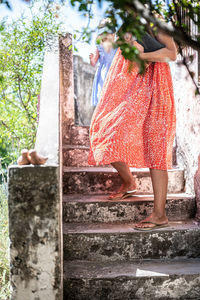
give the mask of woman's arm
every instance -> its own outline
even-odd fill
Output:
[[[158,33],[157,37],[160,42],[166,46],[166,47],[159,50],[153,52],[149,52],[145,53],[144,52],[140,53],[140,58],[151,62],[158,62],[175,61],[177,56],[177,49],[175,44],[172,38],[165,34],[160,32],[161,33]]]
[[[96,50],[94,54],[92,53],[91,52],[89,56],[90,60],[90,64],[93,66],[95,66],[99,58],[99,52],[97,48],[96,49]]]

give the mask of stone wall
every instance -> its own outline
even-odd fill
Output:
[[[176,104],[177,120],[176,142],[177,152],[177,158],[178,166],[185,168],[186,192],[190,193],[194,193],[194,176],[198,166],[198,156],[200,153],[200,97],[195,95],[195,88],[193,83],[191,79],[188,75],[186,68],[183,65],[179,66],[178,63],[173,63],[171,68],[174,87],[174,91]],[[190,67],[195,73],[195,78],[197,81],[197,63],[196,58],[193,63]]]
[[[85,62],[84,62],[82,58],[78,56],[74,56],[73,58],[74,74],[74,86],[75,108],[75,121],[76,125],[90,125],[90,123],[94,109],[95,108],[91,106],[91,97],[93,81],[96,69],[89,64]]]

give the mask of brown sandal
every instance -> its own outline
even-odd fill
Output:
[[[159,224],[149,221],[146,221],[138,223],[141,224],[152,224],[155,226],[149,227],[136,227],[135,225],[134,229],[136,230],[143,231],[150,231],[155,229],[164,228],[162,227],[167,227],[169,226],[168,223]]]

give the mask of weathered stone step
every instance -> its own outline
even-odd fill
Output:
[[[200,227],[193,222],[178,222],[170,222],[169,227],[157,229],[152,231],[144,232],[134,230],[134,223],[122,224],[88,224],[72,223],[64,224],[64,259],[67,260],[84,260],[82,259],[93,261],[112,261],[117,260],[128,261],[132,261],[136,259],[151,259],[184,257],[193,258],[200,257]]]
[[[97,194],[111,192],[117,190],[121,183],[120,177],[114,168],[108,167],[64,167],[63,182],[63,193],[66,194],[70,193],[87,194]],[[145,192],[152,193],[152,187],[149,169],[141,169],[131,168],[132,173],[136,180],[137,188],[139,192]],[[177,168],[168,171],[169,177],[168,192],[173,193],[182,192],[184,189],[184,171]]]
[[[185,260],[159,260],[135,262],[134,263],[126,262],[110,262],[102,263],[83,261],[77,261],[65,262],[64,267],[64,299],[83,300],[113,300],[132,299],[151,300],[158,299],[162,300],[179,299],[184,299],[199,300],[200,290],[200,259],[187,259]]]
[[[63,166],[82,167],[88,166],[88,162],[89,146],[75,145],[66,145],[62,147],[63,157]]]
[[[89,146],[89,126],[83,126],[69,125],[65,125],[64,123],[62,131],[63,133],[63,145],[76,145]]]
[[[88,195],[72,194],[63,196],[63,222],[81,222],[85,223],[102,222],[106,223],[113,222],[137,222],[151,213],[153,208],[153,195],[136,194],[132,197],[121,200],[108,200],[106,195]],[[175,194],[168,194],[166,207],[169,220],[187,220],[194,217],[196,212],[196,205],[195,198],[184,193],[179,193]]]

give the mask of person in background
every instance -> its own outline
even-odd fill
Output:
[[[94,67],[96,66],[97,62],[99,63],[98,67],[96,71],[93,83],[91,102],[92,107],[96,107],[100,98],[101,91],[106,78],[108,72],[115,54],[117,50],[113,48],[113,44],[115,40],[115,36],[114,29],[107,26],[110,22],[110,20],[108,19],[103,19],[100,23],[98,27],[98,35],[96,41],[100,44],[97,44],[96,48],[95,53],[90,53],[89,57],[90,61],[90,64]]]

